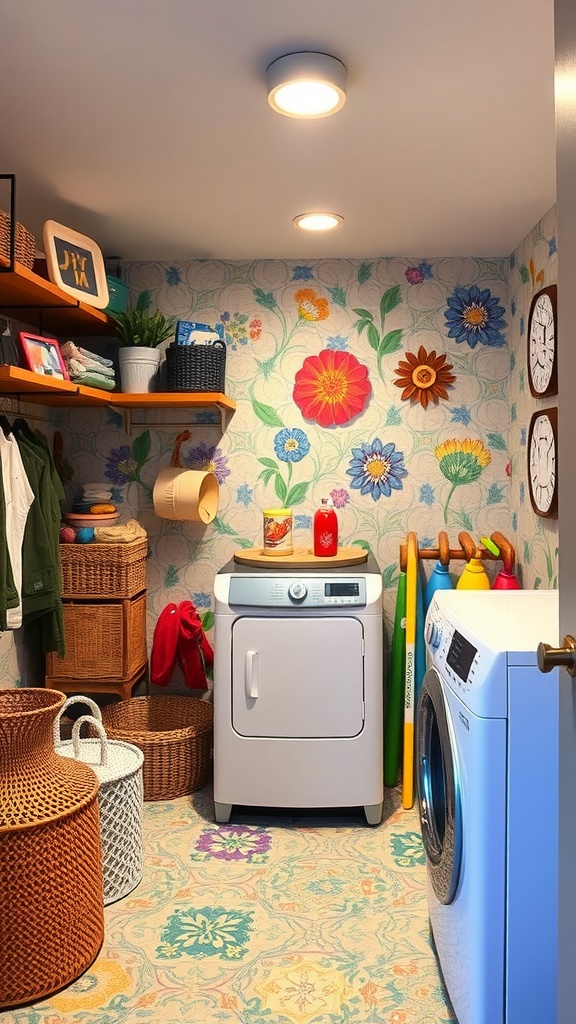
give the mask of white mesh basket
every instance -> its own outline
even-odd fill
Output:
[[[143,753],[135,746],[122,741],[108,739],[102,723],[100,709],[92,700],[83,696],[73,696],[65,703],[54,724],[54,742],[59,754],[82,761],[91,767],[99,779],[98,801],[99,805],[102,854],[104,901],[105,905],[124,897],[136,887],[142,878],[143,866],[142,814],[143,810]],[[60,737],[60,717],[70,705],[77,702],[91,707],[92,715],[83,715],[73,725],[71,741],[62,741]],[[98,737],[80,738],[80,730],[85,722],[98,733]]]

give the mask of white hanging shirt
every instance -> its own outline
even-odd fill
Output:
[[[6,616],[7,629],[18,629],[22,624],[21,590],[22,586],[22,547],[25,528],[29,510],[34,500],[35,496],[25,472],[17,442],[11,434],[7,438],[0,427],[0,458],[6,510],[6,536],[14,583],[19,599],[19,607],[7,609]]]

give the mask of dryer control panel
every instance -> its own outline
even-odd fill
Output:
[[[366,603],[366,579],[361,576],[328,576],[324,577],[296,576],[247,576],[235,575],[230,578],[229,603],[232,607],[287,608],[351,608],[364,607]]]

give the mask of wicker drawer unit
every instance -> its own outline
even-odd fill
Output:
[[[67,692],[71,690],[83,690],[87,692],[120,692],[124,698],[129,697],[132,686],[143,675],[147,665],[146,630],[146,592],[133,598],[117,601],[98,602],[84,601],[64,601],[63,606],[66,649],[64,659],[53,653],[47,655],[46,685]]]
[[[71,544],[60,545],[60,554],[62,569],[62,596],[66,599],[88,598],[92,600],[98,598],[123,599],[135,596],[146,588],[146,572],[147,538],[125,543],[93,543],[85,545]]]

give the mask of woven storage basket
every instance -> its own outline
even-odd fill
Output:
[[[62,569],[62,597],[67,598],[129,598],[146,589],[146,572],[147,538],[124,543],[61,544],[60,553]]]
[[[146,593],[132,600],[104,603],[64,603],[63,611],[66,652],[64,658],[50,652],[46,658],[46,675],[52,681],[83,680],[114,680],[131,679],[147,660],[146,637]]]
[[[38,1000],[74,981],[90,966],[100,949],[104,935],[101,851],[98,807],[98,779],[87,765],[64,758],[53,749],[53,721],[66,700],[63,693],[43,688],[21,688],[0,692],[0,974],[0,1008]]]
[[[82,761],[90,766],[99,780],[98,798],[102,852],[102,863],[105,905],[124,897],[140,883],[143,872],[143,845],[142,826],[143,780],[142,776],[143,754],[138,747],[121,741],[108,739],[102,725],[100,708],[90,698],[79,696],[69,698],[54,724],[54,743],[59,754]],[[60,738],[60,717],[74,703],[86,704],[91,710],[93,715],[83,715],[74,723],[71,740],[62,742]],[[86,722],[99,736],[80,739],[80,730]]]
[[[197,698],[174,695],[137,697],[105,707],[101,714],[108,736],[134,744],[141,749],[144,755],[143,777],[145,801],[167,800],[191,793],[206,783],[210,775],[211,759],[213,709],[211,704]]]
[[[14,257],[16,262],[31,270],[34,263],[36,248],[35,238],[20,222],[15,223],[15,244]],[[4,210],[0,209],[0,255],[7,264],[10,260],[10,231],[11,225],[10,218]]]
[[[172,345],[167,348],[166,353],[168,392],[225,392],[226,342],[215,341],[212,345]]]

